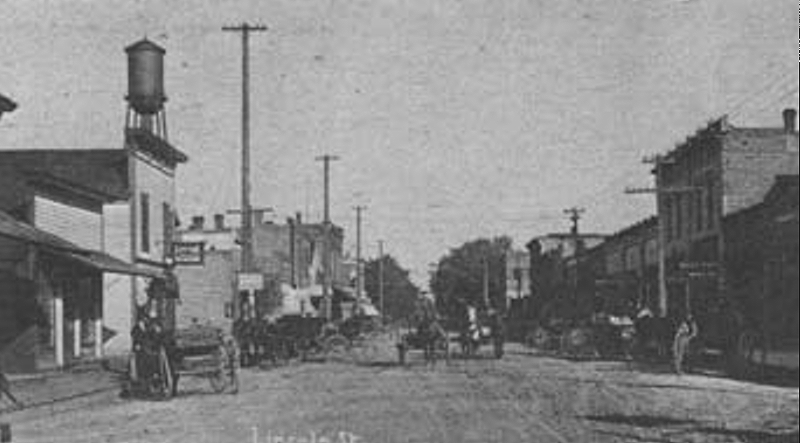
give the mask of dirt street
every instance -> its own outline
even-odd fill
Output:
[[[264,370],[242,370],[240,394],[213,394],[204,380],[186,381],[178,398],[168,401],[124,400],[109,392],[77,406],[67,404],[6,414],[2,420],[13,424],[14,443],[52,442],[77,443],[83,442],[314,443],[379,443],[604,442],[798,442],[798,389],[765,386],[708,376],[692,375],[680,376],[619,362],[579,362],[539,355],[526,348],[510,345],[504,360],[490,360],[488,348],[483,358],[470,360],[456,359],[448,365],[441,361],[435,368],[426,367],[419,354],[412,354],[408,367],[399,367],[389,340],[339,362],[292,364]]]

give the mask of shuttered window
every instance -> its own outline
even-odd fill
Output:
[[[150,229],[150,199],[148,193],[141,193],[140,198],[140,227],[141,249],[143,253],[149,253],[151,248]]]

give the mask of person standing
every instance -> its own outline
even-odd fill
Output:
[[[681,376],[684,372],[684,365],[691,342],[697,335],[698,329],[697,325],[691,314],[688,314],[679,325],[676,331],[673,343],[673,363],[675,372]]]

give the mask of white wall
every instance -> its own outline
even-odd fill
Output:
[[[174,175],[163,169],[141,154],[137,154],[135,161],[135,186],[137,237],[136,243],[137,257],[162,263],[164,255],[164,219],[163,204],[167,203],[175,211],[174,184]],[[141,231],[141,201],[142,193],[146,193],[149,197],[150,215],[149,220],[150,252],[142,251]]]
[[[37,195],[34,199],[34,220],[36,227],[61,237],[81,247],[98,250],[102,248],[102,215],[98,212],[93,212]]]
[[[108,355],[115,355],[127,353],[131,347],[130,333],[132,326],[132,303],[131,292],[132,288],[131,277],[122,275],[105,273],[103,279],[103,310],[104,326],[117,334],[105,344],[104,352]],[[103,209],[103,227],[105,252],[126,262],[130,262],[132,258],[131,254],[130,211],[129,204],[125,202],[117,204],[105,205]]]

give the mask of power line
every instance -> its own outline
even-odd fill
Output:
[[[742,116],[751,116],[765,111],[778,105],[792,95],[798,93],[798,87],[795,85],[794,89],[788,90],[783,93],[780,97],[773,101],[757,109],[745,114],[742,114]]]
[[[751,102],[755,98],[762,96],[762,94],[770,90],[785,80],[790,80],[790,78],[795,73],[791,71],[777,77],[778,78],[768,82],[756,91],[743,95],[730,106],[729,111],[730,114],[735,114],[744,106]]]
[[[729,115],[741,117],[749,115],[747,107],[758,103],[765,98],[769,100],[769,96],[773,93],[780,93],[786,90],[787,87],[791,87],[797,84],[794,80],[787,78],[794,74],[791,73],[785,76],[788,81],[784,83],[774,83],[754,94],[747,100],[746,100],[728,112]],[[767,94],[768,91],[771,94]]]

